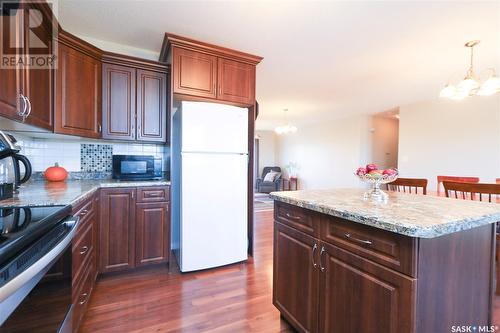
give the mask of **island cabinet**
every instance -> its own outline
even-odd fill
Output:
[[[54,133],[65,134],[93,138],[100,138],[102,129],[101,120],[101,51],[93,46],[74,36],[61,30],[58,36],[58,67],[56,71],[55,94],[55,105],[54,114],[55,120]]]
[[[53,119],[52,115],[53,105],[53,65],[44,54],[51,55],[53,51],[51,15],[42,9],[43,3],[22,3],[17,10],[13,11],[14,15],[2,20],[3,54],[6,60],[12,60],[10,68],[0,68],[0,115],[13,120],[49,130],[53,129]],[[42,43],[44,48],[32,47],[33,39],[29,35],[35,33],[38,39],[36,43]],[[35,13],[41,13],[42,24],[33,24],[33,20],[38,20]],[[19,63],[20,57],[23,57],[25,65]],[[34,61],[36,65],[30,65],[28,61]],[[29,26],[36,26],[34,29]],[[12,42],[11,38],[16,38]]]
[[[276,201],[275,206],[273,284],[273,302],[286,320],[300,332],[342,333],[359,332],[387,333],[418,332],[449,332],[452,325],[491,325],[491,298],[493,287],[493,269],[495,233],[493,224],[483,226],[434,238],[416,238],[372,227],[285,203]]]
[[[103,138],[117,140],[132,140],[154,142],[166,142],[168,130],[167,93],[167,80],[169,68],[166,64],[130,57],[108,53],[104,53],[103,57],[102,76],[102,88]]]
[[[146,265],[165,263],[169,262],[170,244],[170,202],[168,186],[153,186],[151,187],[129,188],[106,188],[100,190],[101,206],[99,233],[99,272],[103,273],[127,270]]]
[[[95,194],[73,207],[72,214],[80,218],[77,228],[75,236],[72,243],[72,294],[73,312],[72,316],[73,320],[73,332],[77,332],[83,317],[94,287],[97,274],[97,249],[98,245],[97,238],[97,233],[99,213],[99,196]]]
[[[159,60],[171,63],[172,69],[172,92],[180,97],[189,96],[209,99],[244,106],[254,106],[255,100],[256,66],[262,59],[261,57],[178,36],[166,33]]]

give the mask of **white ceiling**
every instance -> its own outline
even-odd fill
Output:
[[[466,72],[468,52],[462,45],[468,40],[480,39],[481,43],[476,50],[476,68],[481,69],[500,65],[500,1],[397,2],[393,1],[364,2],[260,1],[94,1],[59,0],[59,16],[61,24],[65,29],[79,35],[159,52],[164,32],[170,32],[259,55],[265,57],[257,70],[257,94],[261,113],[257,125],[259,129],[270,129],[282,122],[282,108],[288,108],[290,120],[300,125],[349,115],[381,112],[397,106],[435,98],[443,84],[450,78],[457,80]]]

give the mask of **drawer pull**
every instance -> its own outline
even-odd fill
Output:
[[[161,193],[155,192],[157,193],[147,193],[146,196],[151,197],[157,197],[162,196],[162,193]]]
[[[351,234],[347,233],[346,232],[345,237],[349,239],[357,242],[363,244],[367,245],[371,245],[372,243],[372,241],[368,240],[364,240],[356,238],[351,236]]]
[[[287,213],[285,214],[287,218],[298,221],[302,218],[301,217],[292,215],[289,213]]]
[[[83,297],[83,300],[79,301],[79,305],[82,305],[86,303],[88,299],[88,293],[83,293],[81,296],[82,299]]]
[[[318,265],[317,264],[315,261],[315,254],[317,250],[318,247],[316,243],[315,243],[312,250],[312,260],[313,268],[317,268]]]
[[[322,246],[321,249],[319,257],[319,263],[321,272],[324,272],[325,270],[325,268],[322,263],[323,253],[325,253],[326,252],[324,246]]]
[[[89,248],[88,246],[83,246],[81,249],[80,254],[83,255],[88,252]]]
[[[79,215],[83,216],[87,215],[89,211],[86,209],[85,209],[81,211]]]

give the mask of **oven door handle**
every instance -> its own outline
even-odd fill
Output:
[[[0,288],[0,302],[2,306],[0,310],[0,326],[5,321],[25,297],[41,279],[54,263],[70,244],[74,236],[79,219],[77,216],[72,216],[65,219],[63,223],[71,228],[67,235],[55,246],[51,250],[21,273],[15,277]]]

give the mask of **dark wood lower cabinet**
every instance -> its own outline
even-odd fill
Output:
[[[274,255],[273,304],[281,311],[282,315],[296,327],[300,328],[302,332],[317,332],[317,327],[319,272],[315,266],[318,266],[314,258],[318,249],[318,241],[312,237],[279,223],[275,223],[274,245]]]
[[[129,269],[135,267],[135,223],[134,219],[135,215],[135,188],[114,188],[112,189],[101,189],[100,197],[101,205],[99,233],[99,271],[102,273]]]
[[[409,237],[282,203],[275,202],[273,302],[286,320],[300,332],[341,333],[410,333],[451,332],[453,326],[475,326],[486,327],[491,325],[495,248],[495,224],[488,225],[435,238],[426,239]]]
[[[150,264],[168,262],[169,256],[169,243],[170,235],[169,231],[170,219],[169,204],[166,202],[160,202],[156,203],[138,203],[136,207],[136,266],[142,266]]]
[[[412,332],[414,301],[414,293],[416,285],[416,280],[386,268],[334,246],[322,242],[321,249],[321,263],[320,294],[319,332],[333,332],[337,333],[356,332],[390,333],[407,332]]]

